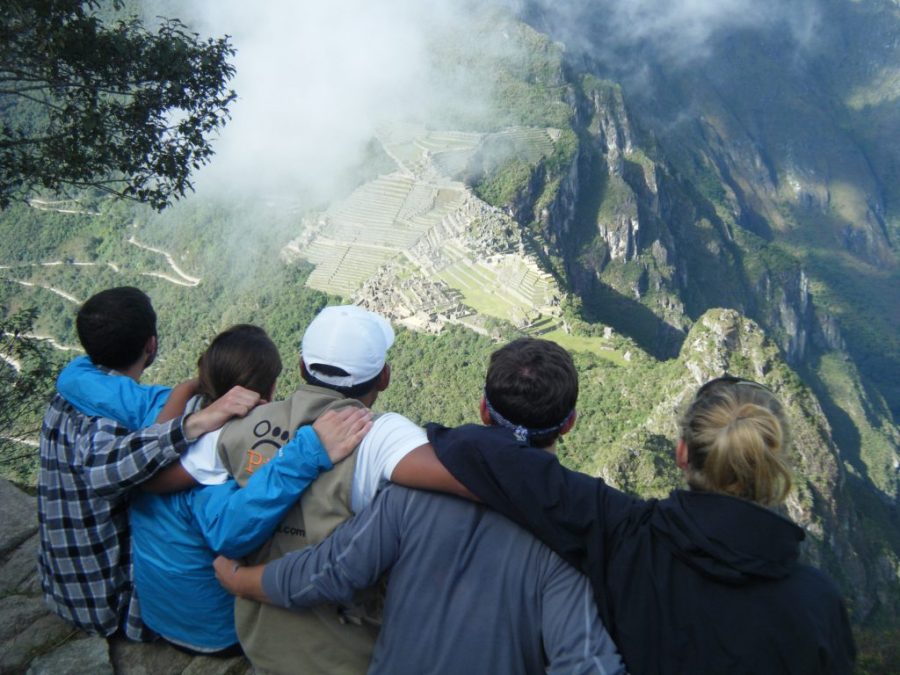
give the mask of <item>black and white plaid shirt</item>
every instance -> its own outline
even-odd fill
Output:
[[[122,626],[130,639],[147,640],[153,635],[141,622],[137,599],[132,590],[131,548],[128,521],[128,491],[177,459],[187,446],[181,418],[132,433],[114,420],[83,415],[57,394],[45,414],[40,438],[40,471],[38,483],[38,504],[40,539],[38,566],[46,603],[60,616],[92,634],[110,635]]]

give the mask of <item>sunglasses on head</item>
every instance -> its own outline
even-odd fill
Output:
[[[694,397],[695,401],[701,399],[713,389],[723,385],[732,385],[736,386],[741,385],[756,387],[774,394],[770,388],[757,382],[744,378],[726,374],[707,382],[698,389]]]

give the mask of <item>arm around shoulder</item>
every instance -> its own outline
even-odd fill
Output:
[[[191,494],[193,516],[208,546],[213,550],[232,558],[246,555],[260,547],[272,534],[288,510],[322,471],[330,469],[332,465],[312,427],[306,426],[301,428],[293,440],[282,448],[278,455],[255,472],[243,488],[238,488],[233,479],[222,485],[210,486]]]
[[[187,447],[186,441],[180,418],[166,424],[156,425],[129,434],[126,428],[112,420],[104,418],[96,418],[81,435],[77,444],[75,463],[89,487],[100,496],[107,498],[115,498],[154,476],[159,470],[175,461]]]
[[[425,444],[416,448],[401,459],[395,467],[391,475],[391,482],[411,488],[430,490],[452,494],[478,502],[476,497],[446,469],[438,459],[431,444]]]
[[[273,604],[290,609],[308,607],[325,602],[339,602],[348,600],[355,591],[371,586],[398,558],[400,547],[400,530],[406,495],[398,488],[388,488],[380,494],[373,504],[336,529],[334,533],[316,546],[293,552],[267,565],[262,575],[262,589]]]
[[[507,429],[472,425],[451,429],[432,424],[427,426],[428,436],[438,458],[451,474],[487,505],[530,531],[577,568],[586,570],[588,557],[604,554],[607,526],[618,521],[637,500],[609,487],[600,479],[563,467],[552,453],[517,442]]]

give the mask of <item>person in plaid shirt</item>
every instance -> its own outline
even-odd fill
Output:
[[[147,640],[155,637],[141,622],[137,598],[132,589],[130,538],[128,526],[128,490],[154,477],[162,469],[177,460],[189,443],[204,433],[220,428],[231,417],[246,415],[260,400],[259,394],[237,386],[204,410],[133,432],[113,419],[83,415],[57,393],[47,409],[41,431],[38,488],[39,545],[38,567],[45,599],[51,610],[88,633],[109,636],[121,628],[130,639]],[[156,316],[149,299],[139,288],[123,287],[105,290],[86,300],[75,320],[80,341],[92,363],[112,375],[123,375],[137,380],[154,359],[157,351]],[[173,407],[182,410],[190,384],[174,395],[161,386],[153,413],[168,399]],[[169,404],[160,417],[171,415]]]

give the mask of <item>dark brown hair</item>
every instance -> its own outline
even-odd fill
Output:
[[[205,405],[219,398],[235,386],[241,386],[256,392],[265,398],[269,397],[283,366],[278,349],[262,328],[247,324],[240,324],[231,327],[216,336],[198,361],[199,392],[203,397]]]
[[[93,363],[113,369],[125,369],[137,361],[150,338],[156,336],[156,315],[149,297],[139,289],[132,287],[117,287],[102,291],[89,298],[79,309],[76,319],[76,328],[80,342]]]
[[[565,423],[575,408],[578,394],[578,376],[571,355],[563,348],[551,341],[534,338],[520,338],[495,351],[491,356],[485,384],[485,396],[491,407],[511,423],[533,430],[547,429],[560,426]],[[559,428],[544,435],[529,435],[529,443],[536,447],[546,447],[552,444],[559,435]]]

